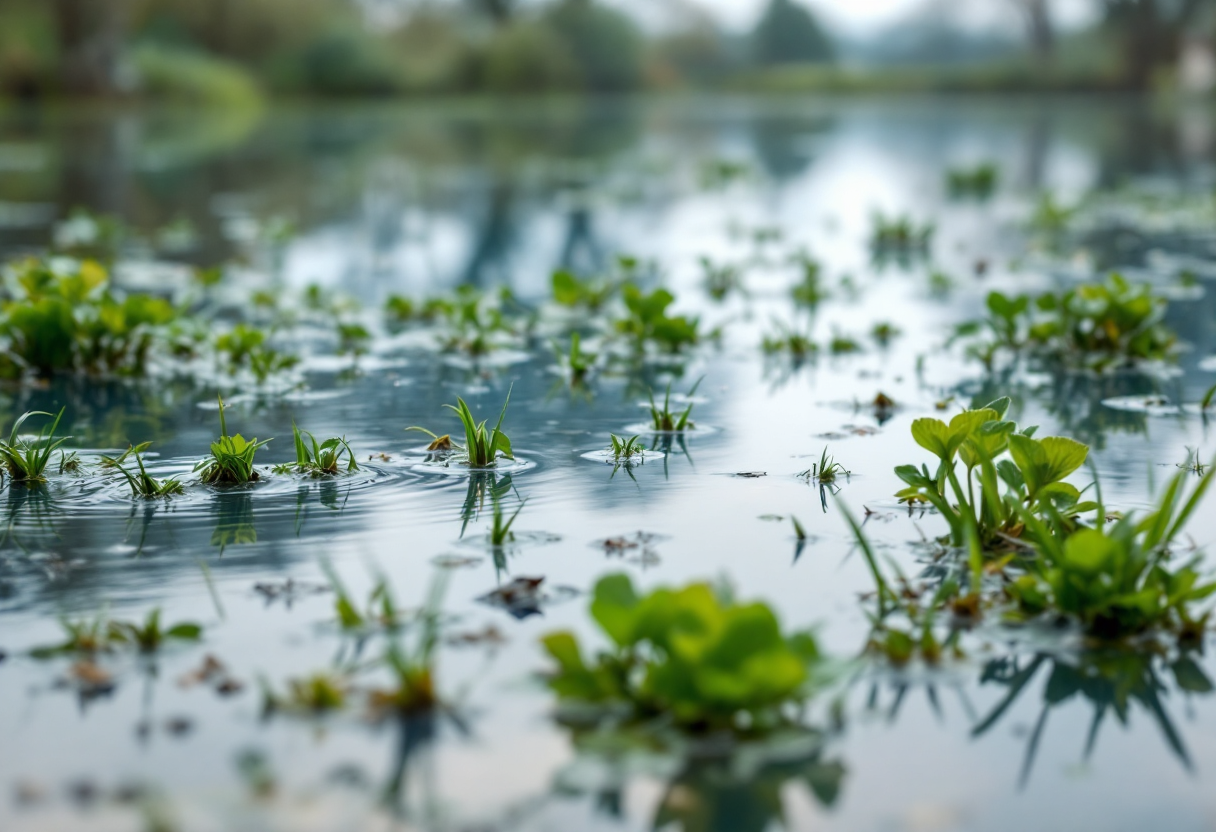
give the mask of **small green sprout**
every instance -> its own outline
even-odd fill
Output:
[[[116,470],[124,477],[131,489],[133,496],[151,499],[174,496],[184,493],[184,486],[177,478],[158,479],[147,473],[142,456],[152,442],[145,442],[135,446],[130,446],[119,458],[103,457],[103,464]],[[123,463],[130,457],[134,459],[139,472],[129,470]]]
[[[903,333],[897,326],[889,322],[879,322],[873,327],[870,334],[872,339],[877,342],[880,346],[886,347]]]
[[[599,312],[620,291],[620,284],[617,280],[606,279],[580,278],[572,272],[563,269],[554,272],[551,278],[551,288],[553,300],[559,305],[571,308],[581,307],[592,313]]]
[[[808,480],[813,480],[822,484],[828,484],[836,482],[839,477],[847,477],[851,475],[851,471],[847,470],[841,463],[835,461],[834,457],[828,455],[826,446],[821,455],[819,462],[813,464],[811,469],[801,472],[798,476]]]
[[[501,429],[509,403],[511,394],[509,390],[497,423],[492,430],[486,431],[487,420],[477,423],[468,406],[462,398],[458,397],[457,405],[443,405],[457,414],[464,429],[466,442],[463,450],[469,466],[475,468],[488,468],[496,465],[499,455],[505,458],[514,460],[510,439]],[[444,438],[422,427],[412,426],[405,430],[419,431],[432,437],[434,446]]]
[[[58,474],[62,475],[68,473],[72,474],[79,473],[83,464],[77,453],[74,451],[66,452],[60,449],[59,456]]]
[[[1187,448],[1188,455],[1187,460],[1183,463],[1177,464],[1177,467],[1201,477],[1204,475],[1208,465],[1199,460],[1198,449],[1193,449]]]
[[[48,427],[44,426],[34,439],[20,438],[19,429],[32,416],[52,417],[51,413],[40,411],[26,412],[14,422],[8,440],[0,440],[0,463],[13,482],[38,483],[46,481],[46,469],[54,452],[71,437],[53,438],[65,411],[61,409]]]
[[[263,685],[263,711],[268,714],[278,711],[293,713],[319,714],[342,709],[346,704],[349,692],[349,681],[344,675],[328,672],[318,672],[302,678],[288,679],[286,693],[280,694],[273,691],[267,686]]]
[[[645,446],[640,441],[639,436],[635,435],[624,439],[614,434],[610,434],[611,447],[610,452],[614,461],[619,462],[628,462],[634,458],[643,456],[646,450]]]
[[[583,352],[581,345],[581,335],[575,331],[571,336],[569,349],[567,353],[558,353],[558,360],[568,376],[571,386],[577,386],[585,381],[593,368],[596,360],[596,356]]]
[[[668,383],[662,407],[657,406],[653,394],[653,389],[650,393],[649,409],[653,430],[670,433],[681,433],[687,430],[695,429],[695,423],[689,419],[694,406],[691,401],[683,411],[677,413],[672,411],[670,406],[671,384]],[[688,392],[687,397],[691,398],[695,393],[704,377],[701,377]]]
[[[93,654],[111,651],[122,645],[131,645],[146,653],[155,652],[169,640],[198,642],[202,634],[202,627],[194,623],[186,622],[167,627],[162,626],[160,608],[152,609],[142,624],[130,622],[110,621],[104,613],[95,618],[78,621],[60,620],[66,636],[59,644],[31,649],[31,657],[42,659],[67,654]]]
[[[201,481],[210,484],[245,484],[259,479],[259,473],[254,468],[254,457],[257,450],[271,441],[245,440],[240,434],[230,437],[227,432],[225,414],[225,405],[221,397],[217,397],[221,427],[221,436],[210,445],[211,456],[199,462],[194,469],[195,473],[201,471]]]
[[[762,350],[767,354],[787,353],[795,361],[802,361],[813,356],[818,352],[819,348],[809,333],[800,331],[791,326],[780,321],[774,321],[774,333],[764,335],[761,345]]]
[[[161,610],[157,608],[151,611],[142,625],[129,622],[111,622],[110,627],[110,639],[118,643],[126,643],[136,646],[141,652],[150,653],[157,651],[168,640],[187,641],[198,641],[202,634],[202,627],[195,623],[186,622],[177,624],[167,628],[161,626]]]
[[[858,353],[862,351],[860,343],[851,337],[837,332],[833,336],[829,343],[829,350],[834,355],[845,355]]]
[[[358,471],[354,453],[344,438],[333,437],[319,443],[311,432],[300,431],[293,421],[293,439],[296,456],[296,462],[276,466],[273,470],[277,473],[291,473],[308,474],[314,477],[330,476],[343,472],[342,457],[346,456],[345,473]],[[308,437],[308,442],[304,442],[304,436]]]
[[[356,323],[338,323],[337,328],[339,342],[338,353],[359,356],[366,354],[372,337],[370,332],[363,325]]]
[[[402,614],[396,604],[387,579],[382,576],[378,577],[369,593],[366,605],[361,610],[328,560],[322,560],[322,566],[335,597],[335,611],[339,626],[345,631],[364,631],[377,627],[391,630],[400,627],[402,623]]]

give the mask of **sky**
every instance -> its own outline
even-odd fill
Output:
[[[860,36],[873,33],[897,22],[926,4],[927,0],[801,0],[819,14],[836,31],[842,34]],[[960,20],[977,28],[1008,24],[1013,17],[1014,0],[954,0]],[[726,27],[738,30],[748,28],[754,23],[767,0],[696,0],[697,5],[708,10]],[[1064,27],[1078,25],[1092,19],[1096,0],[1052,0],[1053,10],[1058,23]]]

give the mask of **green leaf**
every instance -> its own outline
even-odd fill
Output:
[[[628,646],[637,638],[634,634],[639,600],[630,578],[624,574],[615,574],[604,577],[596,584],[591,609],[592,616],[610,638],[619,646]]]
[[[193,641],[201,638],[203,629],[200,625],[192,623],[182,623],[174,626],[165,633],[168,638]]]

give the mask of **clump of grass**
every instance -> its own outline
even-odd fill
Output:
[[[110,621],[104,613],[95,618],[76,621],[60,620],[65,633],[65,639],[57,644],[31,649],[31,657],[46,658],[67,654],[93,654],[111,651],[120,646],[130,645],[145,653],[155,652],[169,641],[197,641],[202,637],[203,627],[195,623],[185,621],[166,628],[161,622],[161,610],[157,608],[150,611],[143,623]]]
[[[862,347],[858,341],[851,337],[837,332],[833,336],[829,342],[829,350],[834,355],[845,355],[858,353],[862,351]]]
[[[511,395],[509,390],[497,423],[491,431],[486,429],[487,421],[477,422],[463,399],[458,397],[456,405],[443,405],[455,413],[461,422],[465,435],[465,444],[462,449],[468,465],[474,468],[487,468],[495,466],[500,455],[505,458],[514,460],[510,438],[501,430]],[[441,443],[444,438],[422,427],[412,426],[406,430],[420,431],[432,437],[434,443]]]
[[[553,272],[551,278],[551,292],[553,300],[558,304],[570,308],[582,308],[593,313],[601,311],[620,291],[620,282],[612,279],[581,278],[572,272],[564,269]]]
[[[58,473],[61,475],[66,474],[75,474],[80,472],[83,466],[83,462],[75,451],[67,452],[60,450],[59,455]]]
[[[358,471],[354,453],[344,438],[332,437],[319,443],[311,432],[300,431],[293,421],[293,440],[296,457],[296,462],[275,466],[275,473],[290,473],[307,474],[314,477],[333,476],[343,471],[342,458],[346,456],[345,473]],[[309,442],[303,441],[306,435]]]
[[[229,373],[235,373],[242,369],[247,369],[261,386],[271,377],[287,371],[298,365],[300,360],[298,356],[282,352],[267,345],[267,334],[259,329],[242,324],[238,324],[230,330],[218,336],[215,341],[215,352],[224,362]]]
[[[281,694],[272,690],[267,686],[263,685],[263,711],[268,714],[280,711],[291,713],[321,714],[342,709],[347,703],[350,684],[346,676],[331,672],[319,672],[302,678],[288,679],[286,692]]]
[[[667,353],[678,353],[700,341],[699,318],[667,315],[667,310],[676,298],[665,289],[659,288],[647,294],[631,282],[623,287],[622,296],[627,312],[626,316],[615,321],[615,330],[633,341],[636,349],[640,351],[651,343]]]
[[[66,409],[61,409],[49,426],[44,425],[35,438],[22,438],[19,434],[21,426],[32,416],[52,417],[50,413],[42,411],[25,412],[14,424],[7,440],[0,440],[0,461],[11,481],[22,483],[38,483],[46,481],[46,470],[54,452],[71,437],[55,438],[55,433]]]
[[[819,462],[813,464],[811,469],[802,472],[797,476],[824,484],[830,484],[835,482],[841,477],[847,477],[851,475],[850,471],[828,454],[826,446],[821,455]]]
[[[947,189],[951,196],[958,198],[969,197],[980,199],[986,199],[992,194],[998,184],[999,176],[999,170],[994,163],[983,163],[970,168],[957,168],[949,170],[946,175]]]
[[[671,384],[667,385],[665,396],[661,408],[656,404],[652,389],[650,393],[649,409],[653,430],[669,433],[681,433],[695,428],[695,424],[690,418],[694,405],[691,401],[683,411],[677,412],[672,411],[670,406]],[[695,393],[703,379],[698,380],[688,392],[687,397],[691,398]]]
[[[132,496],[151,499],[172,497],[184,493],[184,485],[176,478],[159,479],[152,476],[146,471],[142,455],[150,446],[152,442],[145,442],[135,446],[130,446],[119,458],[103,457],[103,463],[108,467],[114,468],[124,477],[132,491]],[[123,463],[129,458],[133,458],[138,471],[129,470]]]
[[[876,212],[872,218],[873,228],[871,239],[871,246],[874,251],[880,253],[891,253],[904,255],[913,254],[923,254],[928,252],[935,230],[934,224],[930,223],[919,225],[908,216],[887,217],[881,212]]]
[[[680,589],[661,588],[640,596],[627,575],[616,574],[598,581],[589,612],[609,641],[609,649],[588,660],[573,632],[552,632],[541,641],[555,665],[545,680],[563,704],[576,706],[584,716],[599,714],[605,719],[645,722],[659,717],[690,733],[730,732],[739,735],[762,735],[792,725],[791,710],[805,698],[820,652],[810,632],[784,633],[772,609],[763,603],[738,603],[707,584],[693,584]]]
[[[221,430],[221,435],[210,447],[211,456],[199,462],[195,467],[194,472],[201,472],[201,481],[210,484],[245,484],[259,479],[259,474],[254,468],[254,459],[256,451],[271,441],[246,440],[240,434],[229,436],[226,428],[225,405],[221,397],[217,397]]]
[[[809,333],[798,330],[784,322],[774,321],[774,332],[764,335],[761,345],[762,351],[768,354],[786,353],[796,361],[804,360],[817,354],[819,348]]]
[[[637,435],[626,438],[622,438],[614,434],[610,434],[610,440],[611,444],[610,451],[615,462],[627,462],[637,457],[642,457],[647,450]]]
[[[881,322],[874,325],[870,333],[871,338],[881,346],[884,347],[888,346],[890,342],[902,335],[902,331],[895,325],[889,322]]]

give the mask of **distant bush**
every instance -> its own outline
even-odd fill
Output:
[[[255,106],[261,101],[261,94],[251,74],[235,63],[200,52],[146,45],[135,49],[132,59],[139,77],[139,90],[148,98],[198,105],[221,105],[226,107]]]

